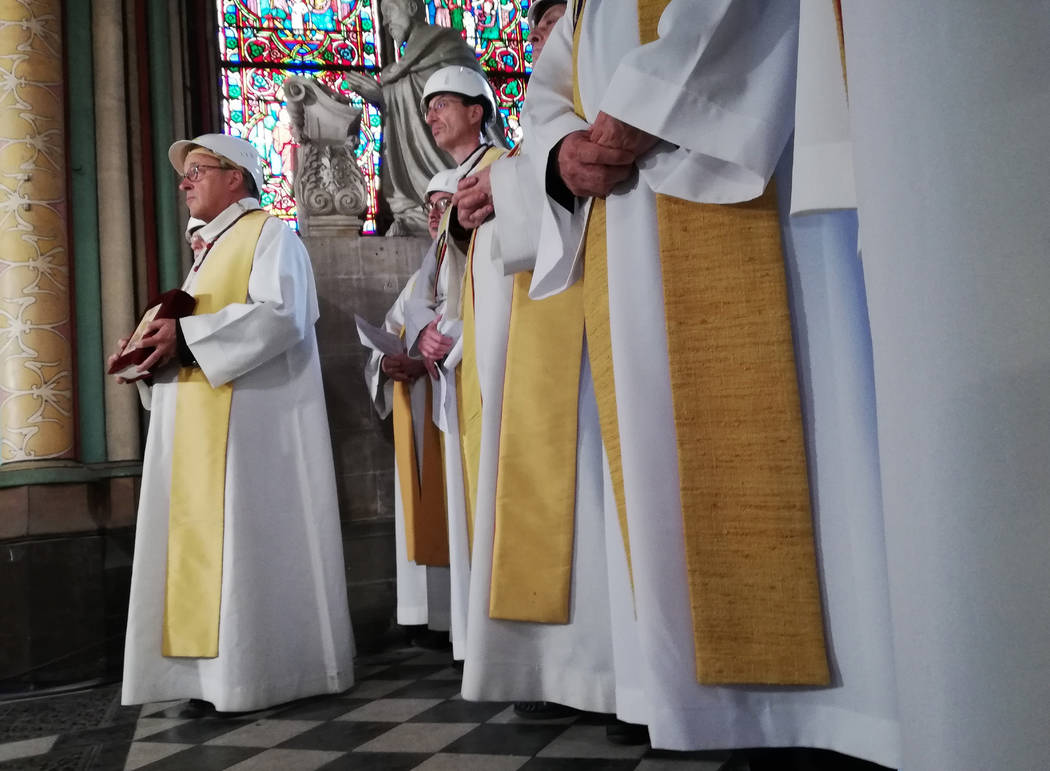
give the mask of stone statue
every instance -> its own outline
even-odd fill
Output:
[[[427,184],[436,172],[456,165],[451,157],[437,147],[420,112],[419,103],[426,80],[435,70],[448,65],[468,66],[482,73],[474,52],[456,30],[425,23],[422,0],[382,0],[381,9],[384,25],[398,49],[405,43],[403,57],[381,70],[381,86],[369,76],[359,73],[347,73],[343,76],[365,100],[382,108],[384,116],[381,184],[383,193],[394,215],[394,223],[385,235],[426,235],[426,220],[421,208]],[[502,122],[498,114],[487,130],[487,141],[506,146]]]
[[[313,79],[289,75],[285,80],[283,86],[291,121],[292,134],[298,145],[295,158],[294,193],[300,213],[300,227],[303,234],[324,229],[360,228],[367,205],[367,191],[365,179],[356,162],[355,153],[359,139],[361,110]]]

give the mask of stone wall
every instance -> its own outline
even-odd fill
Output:
[[[378,325],[411,274],[417,269],[430,240],[425,238],[363,238],[352,236],[310,236],[303,238],[312,259],[317,284],[321,316],[317,329],[331,430],[342,521],[351,612],[359,648],[366,650],[378,646],[393,627],[395,607],[394,545],[393,521],[394,495],[393,448],[390,421],[378,419],[362,374],[368,352],[359,342],[354,321],[355,313]]]
[[[29,485],[0,489],[0,696],[78,682],[120,678],[133,546],[133,532],[139,479],[128,476],[80,483]]]

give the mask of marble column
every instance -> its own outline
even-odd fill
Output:
[[[42,459],[68,459],[74,454],[75,434],[69,256],[67,240],[67,206],[62,46],[61,0],[0,0],[0,463]]]
[[[128,152],[128,128],[124,71],[123,9],[121,0],[94,0],[92,6],[92,38],[93,46],[98,200],[105,206],[99,212],[100,273],[105,301],[101,306],[104,349],[111,349],[115,340],[130,333],[136,324],[134,274]],[[107,456],[109,461],[141,458],[138,424],[139,402],[137,391],[107,377],[104,388]]]

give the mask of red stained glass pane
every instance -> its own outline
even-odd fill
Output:
[[[292,165],[295,149],[281,85],[288,74],[315,77],[339,93],[349,96],[358,107],[363,105],[344,82],[342,71],[349,69],[372,71],[378,68],[380,39],[375,11],[379,0],[218,0],[218,10],[224,123],[226,132],[251,140],[263,157],[266,182],[262,191],[263,203],[278,216],[297,226],[293,190]],[[378,207],[381,119],[377,109],[366,104],[357,149],[357,160],[365,177],[369,198],[364,232],[373,234]]]
[[[374,68],[378,66],[380,38],[378,34],[374,0],[219,0],[220,57],[229,63],[300,66]]]

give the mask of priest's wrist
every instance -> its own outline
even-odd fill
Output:
[[[176,337],[176,356],[181,367],[198,367],[196,359],[188,345],[185,339],[181,324],[181,320],[176,319],[175,325]]]
[[[458,211],[455,206],[449,217],[448,233],[453,239],[457,246],[461,251],[465,252],[468,247],[473,230],[468,230],[461,225],[458,218]]]
[[[546,169],[545,180],[547,195],[569,212],[574,212],[576,205],[576,197],[565,183],[560,174],[558,160],[563,139],[553,147],[549,154]]]

